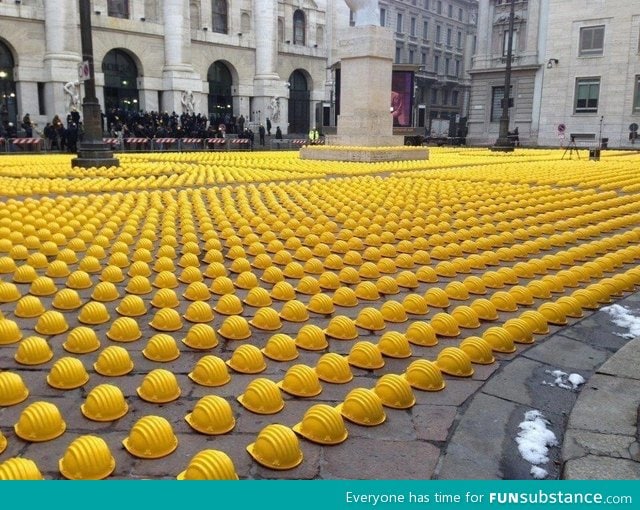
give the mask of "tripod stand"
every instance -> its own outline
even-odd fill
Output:
[[[570,142],[567,146],[565,150],[561,159],[565,159],[565,157],[569,152],[569,159],[572,159],[574,151],[577,156],[578,159],[580,159],[580,155],[574,139],[572,138]]]

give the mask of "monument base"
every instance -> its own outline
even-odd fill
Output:
[[[72,167],[88,168],[99,167],[116,167],[121,165],[118,159],[113,157],[113,152],[108,145],[100,141],[101,142],[85,142],[81,143],[78,152],[78,157],[72,159],[71,164]]]
[[[308,146],[300,148],[300,158],[310,160],[319,160],[349,162],[365,162],[369,163],[376,162],[403,161],[429,160],[429,150],[424,147],[353,147],[327,145],[325,146]]]

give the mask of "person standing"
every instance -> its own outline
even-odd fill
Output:
[[[266,134],[265,127],[261,124],[260,123],[259,130],[259,135],[260,145],[263,146],[265,145],[265,132]]]
[[[245,123],[245,119],[243,115],[241,114],[237,121],[239,133],[241,133],[244,131]]]
[[[23,118],[22,125],[22,127],[25,132],[25,137],[28,138],[32,138],[33,136],[33,128],[32,123],[30,119],[30,114],[28,113],[27,112]]]
[[[266,127],[267,135],[270,136],[271,136],[272,123],[269,117],[267,117],[266,120]]]

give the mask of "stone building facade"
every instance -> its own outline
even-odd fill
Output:
[[[251,124],[265,123],[267,117],[285,132],[306,132],[315,121],[315,106],[328,96],[330,76],[326,63],[334,60],[333,33],[340,27],[348,26],[349,10],[341,0],[94,0],[91,4],[97,95],[105,111],[114,107],[150,111],[182,112],[188,105],[196,112],[238,116],[243,115]],[[78,0],[35,0],[7,1],[0,1],[0,88],[3,117],[17,123],[27,112],[41,127],[55,115],[66,116],[72,104],[74,90],[81,95],[82,87],[74,88],[81,61]]]
[[[518,129],[522,145],[541,146],[566,146],[573,136],[577,146],[596,146],[604,140],[610,147],[634,147],[635,140],[630,139],[630,127],[640,121],[640,3],[619,0],[515,0],[515,14],[511,95],[514,99],[510,114],[510,130]],[[506,0],[479,0],[477,45],[471,70],[471,93],[469,123],[469,142],[476,144],[493,144],[497,138],[502,105],[500,101],[504,92],[504,73],[510,2]]]

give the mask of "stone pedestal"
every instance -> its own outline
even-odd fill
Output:
[[[390,103],[392,76],[392,69],[395,47],[392,31],[380,26],[368,25],[364,26],[349,27],[338,35],[341,66],[340,114],[338,118],[337,135],[328,138],[328,143],[332,145],[357,146],[394,146],[403,145],[403,136],[393,136],[393,121],[390,111]]]

